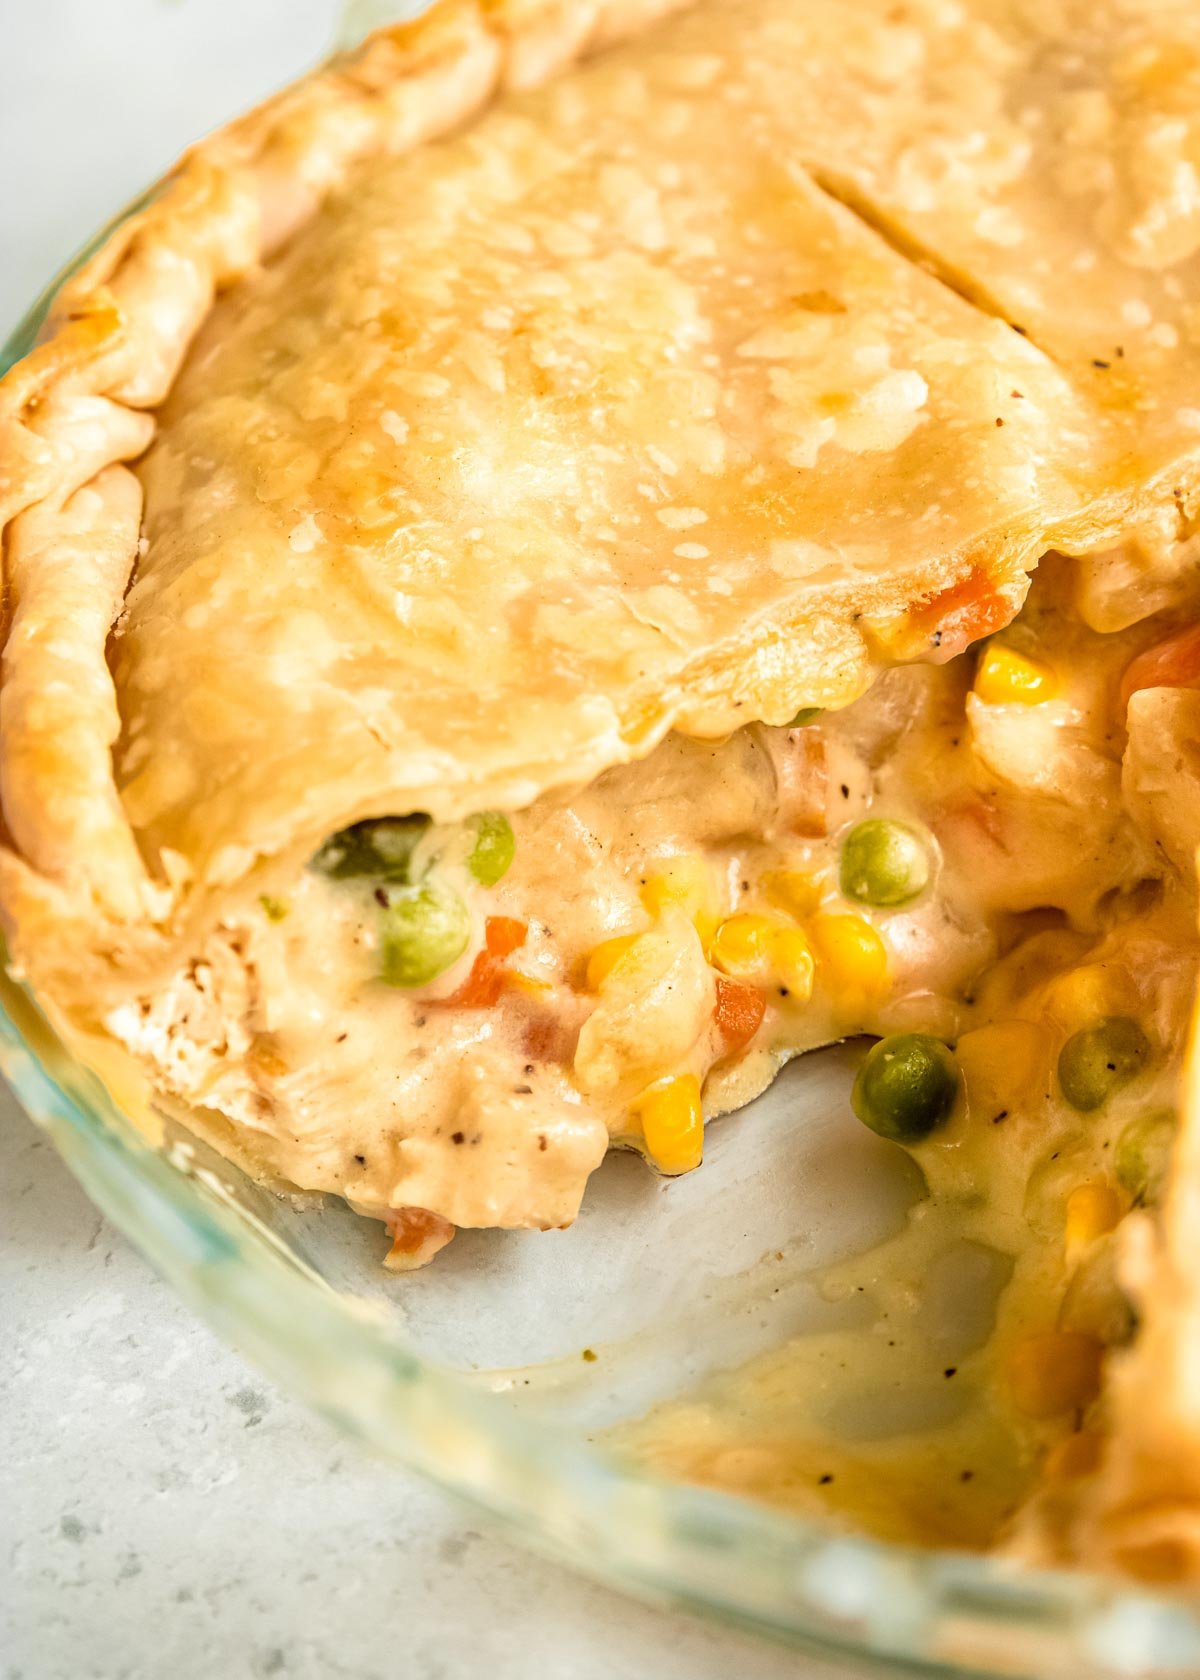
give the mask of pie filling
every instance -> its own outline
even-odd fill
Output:
[[[251,907],[219,927],[169,986],[113,1011],[108,1027],[152,1066],[158,1082],[271,1173],[306,1190],[334,1192],[391,1227],[394,1266],[425,1261],[461,1226],[558,1227],[574,1219],[588,1178],[611,1145],[630,1146],[671,1176],[700,1165],[704,1120],[746,1103],[790,1055],[852,1034],[878,1035],[856,1087],[855,1108],[867,1125],[933,1159],[961,1160],[963,1133],[985,1135],[1010,1183],[1084,1138],[1102,1152],[1103,1172],[1079,1171],[1114,1218],[1155,1193],[1196,969],[1195,800],[1181,796],[1200,637],[1162,616],[1102,635],[1074,614],[1075,570],[1048,559],[1018,620],[975,650],[943,664],[896,667],[842,712],[800,715],[791,728],[747,727],[719,742],[669,736],[646,759],[611,770],[587,787],[452,828],[385,813],[334,834],[292,881],[270,881]]]

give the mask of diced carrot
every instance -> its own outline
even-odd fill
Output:
[[[718,973],[715,977],[716,1000],[713,1019],[724,1040],[727,1053],[732,1054],[741,1049],[752,1040],[765,1015],[765,996],[758,987],[738,982]]]
[[[438,1002],[445,1007],[468,1008],[486,1008],[495,1006],[504,990],[507,977],[502,961],[524,944],[528,933],[527,924],[515,919],[504,917],[489,917],[485,925],[485,947],[476,957],[466,980],[452,995]]]
[[[528,932],[527,924],[514,918],[494,916],[487,919],[485,926],[485,944],[488,954],[497,959],[503,959],[524,945]]]
[[[445,999],[435,1001],[443,1007],[466,1008],[491,1008],[498,1002],[505,985],[505,974],[502,966],[485,950],[477,956],[465,981],[455,992]]]
[[[423,1208],[406,1207],[390,1210],[384,1222],[394,1242],[385,1262],[393,1269],[408,1270],[424,1265],[454,1237],[456,1227],[440,1215]]]
[[[965,576],[914,608],[910,614],[912,628],[931,643],[928,657],[939,663],[955,658],[971,643],[1004,627],[1015,615],[1018,603],[999,591],[985,568],[975,567]]]
[[[1193,625],[1137,655],[1126,668],[1121,683],[1121,701],[1124,706],[1134,693],[1149,688],[1200,688],[1200,625]]]

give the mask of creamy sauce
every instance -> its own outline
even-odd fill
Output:
[[[940,1242],[930,1240],[929,1219],[916,1221],[902,1240],[822,1279],[822,1293],[841,1305],[841,1324],[762,1355],[747,1366],[709,1379],[698,1392],[658,1408],[646,1420],[611,1432],[614,1445],[660,1472],[898,1541],[976,1547],[990,1544],[1019,1506],[1033,1479],[1035,1455],[1018,1422],[996,1394],[982,1349],[991,1331],[997,1292],[1011,1274],[1011,1258],[981,1245],[952,1240],[943,1227]]]
[[[686,1070],[702,1080],[709,1117],[755,1095],[785,1057],[844,1035],[920,1029],[954,1039],[971,1023],[970,989],[1003,951],[1049,920],[1050,962],[1074,969],[1118,922],[1122,941],[1143,940],[1142,972],[1170,965],[1179,939],[1157,899],[1175,873],[1149,828],[1131,820],[1122,788],[1122,744],[1114,697],[1119,672],[1147,638],[1144,628],[1101,637],[1063,614],[1060,588],[1048,577],[1009,638],[1054,660],[1058,696],[1038,707],[985,705],[970,691],[971,662],[895,669],[853,706],[796,730],[752,727],[716,744],[671,737],[644,761],[617,769],[572,796],[547,797],[513,817],[515,862],[497,886],[482,888],[467,875],[458,831],[433,831],[424,843],[470,907],[474,937],[461,959],[429,987],[406,992],[379,981],[378,911],[371,882],[332,881],[312,868],[238,924],[224,929],[171,989],[113,1018],[117,1036],[152,1059],[168,1088],[232,1121],[254,1158],[291,1184],[341,1194],[368,1214],[422,1207],[454,1225],[553,1227],[574,1218],[587,1179],[613,1138],[640,1143],[635,1102],[646,1086]],[[887,950],[887,984],[870,995],[835,984],[819,959],[808,994],[768,968],[748,976],[764,1008],[754,1039],[732,1054],[713,1016],[719,959],[710,962],[712,930],[731,914],[760,914],[802,930],[830,911],[873,923]],[[913,905],[887,911],[848,902],[838,886],[838,852],[847,828],[868,814],[911,822],[926,833],[933,879]],[[526,931],[488,1008],[455,1002],[481,953],[490,918],[508,918]],[[589,954],[610,938],[638,935],[637,953],[596,987],[585,980]],[[1154,899],[1154,912],[1129,920],[1139,891]],[[793,885],[780,910],[780,873]]]

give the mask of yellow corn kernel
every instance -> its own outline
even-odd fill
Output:
[[[712,937],[709,946],[710,959],[725,972],[735,977],[761,975],[769,965],[772,936],[783,926],[777,919],[750,913],[739,913],[721,920]]]
[[[1059,685],[1055,674],[1046,666],[1019,653],[1013,648],[1002,643],[992,642],[983,650],[976,673],[974,691],[979,699],[990,705],[1016,704],[1033,705],[1053,699],[1058,691]]]
[[[1131,1005],[1130,987],[1122,972],[1114,964],[1092,963],[1075,968],[1054,978],[1042,990],[1042,1008],[1069,1032],[1107,1015],[1123,1013]]]
[[[1011,1396],[1018,1409],[1031,1418],[1046,1419],[1085,1408],[1099,1393],[1104,1345],[1096,1338],[1077,1331],[1054,1330],[1027,1336],[1012,1347],[1006,1362],[1006,1373]]]
[[[1068,1196],[1066,1204],[1066,1241],[1069,1247],[1085,1246],[1115,1228],[1121,1218],[1122,1204],[1117,1192],[1110,1186],[1101,1182],[1079,1184]]]
[[[1044,1473],[1048,1479],[1063,1481],[1076,1479],[1090,1474],[1098,1468],[1102,1449],[1102,1438],[1096,1431],[1085,1429],[1071,1434],[1054,1444],[1047,1453],[1043,1462]]]
[[[813,955],[807,939],[800,929],[791,927],[775,928],[768,938],[768,957],[772,975],[788,992],[792,1002],[807,1002],[812,994],[814,971]]]
[[[823,979],[838,998],[867,999],[880,993],[886,985],[888,964],[887,951],[883,939],[870,922],[861,916],[846,914],[819,914],[808,922],[808,931],[815,948]]]
[[[669,904],[677,904],[681,896],[667,877],[663,875],[654,875],[649,877],[641,888],[640,895],[644,906],[652,914],[658,914]]]
[[[586,982],[589,990],[598,991],[604,982],[635,944],[641,935],[635,934],[611,938],[595,946],[587,959]]]
[[[662,1173],[677,1176],[700,1166],[703,1152],[703,1119],[700,1082],[694,1074],[683,1074],[656,1083],[643,1092],[634,1107],[634,1115],[639,1120],[647,1153]]]
[[[821,893],[820,884],[809,874],[796,870],[777,870],[766,873],[762,880],[762,888],[769,902],[797,919],[802,919],[813,913],[819,904]]]
[[[971,1115],[987,1123],[999,1121],[1047,1089],[1053,1061],[1053,1041],[1047,1030],[1036,1023],[1015,1019],[988,1024],[959,1036],[956,1053],[965,1083]]]
[[[670,905],[679,908],[692,920],[704,941],[710,938],[718,922],[720,906],[712,867],[704,858],[693,855],[682,855],[668,860],[663,868],[648,878],[641,889],[642,902],[655,917]]]

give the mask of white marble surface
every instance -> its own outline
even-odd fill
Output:
[[[373,1463],[214,1340],[90,1205],[46,1143],[0,1090],[0,1673],[4,1680],[327,1680],[458,1680],[484,1672],[492,1680],[725,1680],[821,1680],[832,1671],[701,1623],[641,1608],[514,1549],[418,1480]],[[194,135],[310,62],[331,34],[332,0],[0,0],[0,325],[7,326],[83,236],[118,208]]]

